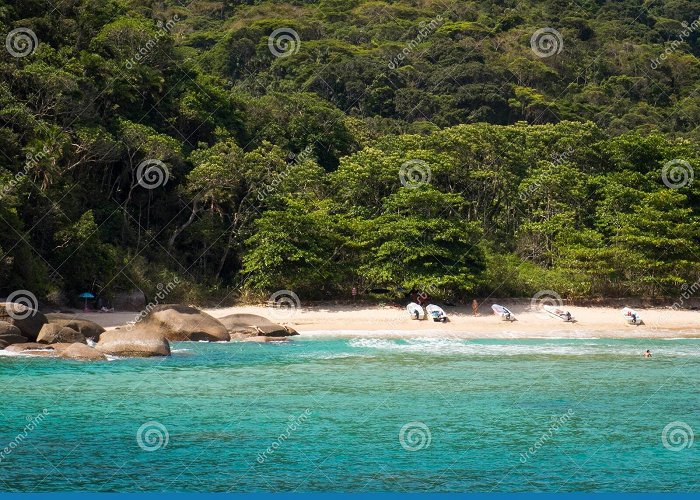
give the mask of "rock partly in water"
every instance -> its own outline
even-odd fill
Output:
[[[156,305],[138,324],[137,328],[143,329],[155,333],[159,333],[171,341],[230,341],[230,336],[226,328],[215,318],[193,307],[176,304]]]
[[[243,336],[239,338],[233,339],[248,342],[260,342],[264,343],[269,342],[289,342],[291,339],[285,336],[263,336],[257,335],[259,336]]]
[[[44,346],[47,348],[52,349],[57,352],[68,348],[69,347],[73,345],[73,343],[53,343],[55,344],[51,344]]]
[[[52,323],[48,323],[43,326],[37,338],[37,342],[46,344],[65,343],[79,343],[86,344],[85,336],[81,333],[71,328]]]
[[[4,349],[12,345],[22,343],[27,343],[28,339],[20,335],[0,335],[0,349]]]
[[[10,345],[20,343],[24,343],[29,342],[27,338],[21,335],[21,331],[15,326],[3,321],[0,321],[0,349],[3,349]]]
[[[219,320],[227,329],[233,338],[239,338],[251,336],[285,337],[298,335],[298,332],[292,328],[285,325],[277,324],[262,316],[251,314],[232,314],[219,319]]]
[[[59,357],[67,359],[84,360],[94,361],[107,359],[105,355],[96,349],[88,346],[82,343],[74,343],[58,351]]]
[[[29,308],[23,304],[7,302],[8,303],[0,303],[0,321],[8,323],[17,327],[20,331],[22,335],[31,341],[35,341],[43,325],[47,323],[47,319],[45,315],[34,309]]]
[[[9,352],[17,352],[17,353],[33,351],[45,351],[53,353],[54,349],[49,345],[33,342],[26,342],[24,343],[18,343],[7,346],[5,350]]]
[[[60,313],[50,313],[45,315],[49,323],[73,329],[81,333],[86,339],[90,338],[98,341],[100,336],[105,330],[102,326],[92,321],[80,318],[72,314]]]
[[[168,341],[162,334],[142,328],[136,328],[132,330],[123,329],[105,332],[100,337],[100,339],[95,348],[102,353],[116,356],[133,357],[170,356],[170,346]]]

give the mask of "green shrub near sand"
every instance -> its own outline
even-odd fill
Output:
[[[169,301],[215,303],[291,289],[306,299],[348,297],[351,290],[424,288],[441,297],[465,298],[474,294],[527,295],[546,288],[567,296],[678,296],[682,285],[698,281],[698,182],[692,182],[700,163],[697,139],[700,99],[694,92],[700,73],[697,32],[671,44],[700,14],[689,2],[649,5],[639,17],[636,2],[590,3],[564,13],[555,0],[512,6],[491,2],[407,2],[226,2],[205,7],[168,1],[146,6],[121,1],[79,2],[60,6],[60,24],[41,2],[29,1],[0,8],[0,31],[30,29],[39,42],[19,56],[3,49],[0,69],[0,297],[20,288],[57,302],[75,302],[86,289],[107,297],[139,287],[149,299],[178,276]],[[563,43],[557,53],[541,58],[531,47],[531,34],[546,26],[557,29]],[[276,58],[268,37],[283,28],[293,43],[274,49],[290,52]],[[144,165],[160,177],[144,179]]]

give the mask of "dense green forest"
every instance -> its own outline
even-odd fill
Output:
[[[688,0],[620,1],[351,0],[275,1],[0,0],[0,153],[0,297],[25,288],[44,300],[65,304],[85,290],[105,296],[139,288],[149,295],[178,278],[169,301],[230,301],[265,296],[280,289],[293,290],[304,300],[349,296],[349,290],[423,288],[440,297],[461,300],[474,296],[527,296],[546,288],[570,297],[675,296],[700,277],[700,189],[693,177],[700,165],[700,3]]]

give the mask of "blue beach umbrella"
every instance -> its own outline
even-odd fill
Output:
[[[79,295],[79,297],[85,299],[85,310],[87,310],[87,300],[95,298],[95,297],[92,293],[88,292],[85,292]]]

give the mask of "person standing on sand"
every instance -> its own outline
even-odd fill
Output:
[[[473,299],[472,304],[473,315],[474,317],[478,316],[478,303],[476,299]]]

